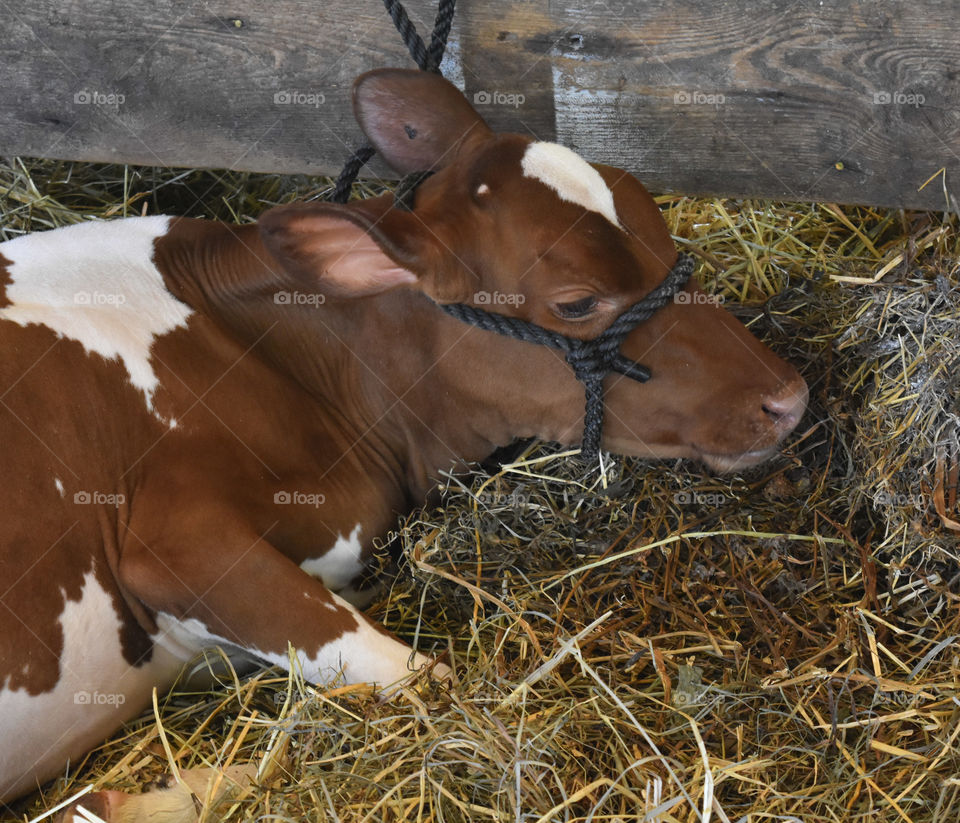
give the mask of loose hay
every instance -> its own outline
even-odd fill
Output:
[[[532,444],[498,471],[446,476],[439,505],[416,511],[399,525],[395,543],[402,551],[392,590],[372,614],[420,648],[449,654],[458,682],[448,690],[425,684],[386,704],[362,686],[318,690],[270,669],[201,694],[177,690],[59,780],[9,812],[31,820],[89,784],[133,789],[171,769],[255,763],[261,786],[233,806],[226,820],[424,821],[853,820],[955,821],[960,815],[960,660],[960,513],[956,502],[960,425],[960,239],[956,217],[847,207],[664,197],[659,199],[674,236],[703,260],[699,279],[800,370],[811,386],[810,410],[782,457],[746,474],[715,479],[688,462],[666,465],[610,457],[588,474],[556,448]],[[3,238],[93,217],[164,212],[250,221],[269,204],[324,194],[330,183],[303,178],[16,161],[0,167]]]

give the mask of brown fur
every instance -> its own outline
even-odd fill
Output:
[[[467,327],[441,312],[435,302],[472,302],[479,290],[523,296],[523,302],[496,308],[569,335],[589,339],[658,283],[676,260],[676,251],[655,202],[633,176],[615,168],[597,166],[614,195],[622,230],[519,172],[528,137],[492,134],[464,100],[440,78],[403,72],[377,72],[357,81],[357,113],[383,154],[402,172],[433,167],[437,172],[419,187],[413,213],[397,210],[389,195],[344,206],[314,203],[273,208],[253,227],[178,220],[156,244],[154,259],[171,293],[195,310],[187,325],[155,340],[151,359],[160,383],[152,401],[159,416],[178,420],[176,429],[165,428],[126,379],[125,369],[42,327],[0,323],[0,412],[5,454],[2,551],[8,583],[0,597],[0,688],[43,694],[57,684],[63,639],[58,622],[66,599],[77,600],[83,574],[93,567],[122,620],[124,657],[132,666],[149,659],[158,612],[200,621],[209,631],[242,648],[283,655],[289,643],[311,655],[365,620],[337,604],[324,586],[298,568],[361,523],[364,551],[429,490],[439,471],[459,460],[477,460],[516,437],[536,436],[569,444],[579,442],[584,391],[557,352]],[[695,301],[670,304],[626,339],[623,353],[648,365],[654,378],[645,384],[608,377],[604,446],[619,453],[653,457],[697,456],[720,469],[758,461],[770,453],[798,421],[807,393],[802,379],[721,308]],[[128,502],[118,508],[69,506],[75,490],[121,491]],[[555,304],[596,296],[598,311],[581,321],[563,320]],[[274,495],[289,488],[325,495],[321,507],[278,505]],[[322,297],[321,305],[279,305],[274,296],[285,289]],[[53,490],[52,476],[63,478],[64,500]]]

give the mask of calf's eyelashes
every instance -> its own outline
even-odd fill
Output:
[[[561,319],[568,320],[581,320],[586,319],[594,314],[598,306],[598,302],[596,298],[591,296],[587,296],[578,300],[567,302],[559,302],[554,304],[554,311]]]

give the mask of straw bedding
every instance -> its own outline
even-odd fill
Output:
[[[457,676],[450,689],[424,684],[387,703],[363,686],[316,689],[272,669],[204,693],[175,691],[43,791],[18,804],[19,819],[30,820],[90,784],[132,789],[177,767],[255,763],[261,782],[223,815],[230,820],[393,821],[952,821],[960,817],[960,512],[957,501],[960,412],[960,241],[956,216],[819,205],[665,197],[658,198],[677,242],[698,257],[700,281],[805,376],[811,388],[810,410],[780,457],[745,474],[714,478],[694,463],[654,464],[611,456],[588,472],[557,446],[529,443],[503,464],[445,476],[439,505],[412,512],[382,554],[391,589],[370,613],[417,647],[449,656]],[[322,195],[327,181],[261,175],[184,172],[18,160],[0,167],[3,238],[79,220],[145,212],[250,220],[272,203]]]

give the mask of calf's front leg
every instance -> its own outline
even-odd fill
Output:
[[[307,680],[322,685],[341,676],[349,683],[372,682],[386,688],[396,686],[432,661],[410,648],[294,564],[268,542],[250,531],[209,520],[199,534],[170,532],[146,540],[148,530],[132,523],[118,565],[121,584],[153,613],[158,627],[152,637],[186,659],[204,648],[214,646],[240,650],[287,669],[292,656]],[[201,804],[216,818],[217,807],[238,797],[256,771],[245,763],[222,773],[208,768],[181,773],[181,782],[139,795],[103,790],[83,797],[60,815],[64,823],[85,823],[98,817],[108,823],[151,821],[158,823],[196,823]],[[431,670],[435,676],[446,676],[450,669],[436,662]],[[190,517],[177,517],[179,525],[190,523]]]
[[[151,539],[132,528],[137,537],[124,542],[119,569],[121,584],[154,614],[157,625],[155,640],[184,658],[212,645],[238,649],[287,669],[290,665],[290,650],[305,679],[316,684],[330,683],[342,675],[346,683],[369,682],[391,687],[432,661],[417,653],[292,562],[265,539],[247,529],[208,523],[199,535],[167,533]],[[434,673],[445,675],[448,669],[438,666]]]

